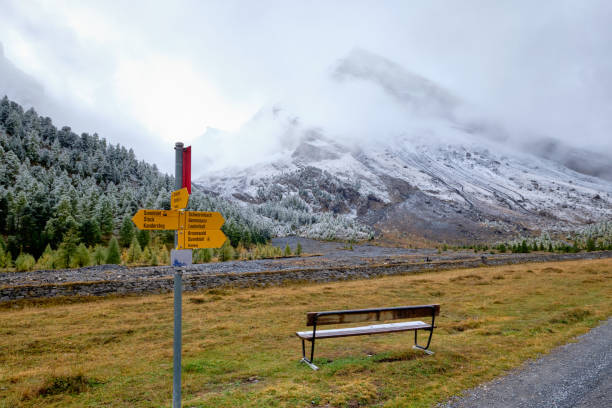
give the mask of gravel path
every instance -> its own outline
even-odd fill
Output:
[[[461,397],[438,406],[446,408],[477,408],[481,407],[510,408],[544,407],[557,408],[573,407],[578,408],[597,408],[612,407],[612,319],[608,319],[605,323],[578,338],[576,343],[571,343],[560,347],[544,357],[526,364],[512,373],[468,391]]]

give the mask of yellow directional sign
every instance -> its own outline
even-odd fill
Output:
[[[220,248],[226,240],[227,238],[221,230],[180,230],[178,238],[178,245],[177,249],[213,248]]]
[[[171,209],[183,209],[187,206],[189,198],[189,194],[187,188],[182,188],[171,193]]]
[[[179,211],[175,210],[155,210],[141,209],[133,216],[132,220],[140,230],[175,230],[179,228]]]
[[[217,212],[188,211],[185,214],[185,219],[184,228],[187,230],[219,230],[225,221],[221,214]]]

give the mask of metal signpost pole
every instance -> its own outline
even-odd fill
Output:
[[[174,275],[174,326],[173,357],[173,399],[172,408],[181,408],[181,375],[182,325],[182,272],[177,268]],[[175,189],[178,190],[182,188],[182,179],[183,165],[182,161],[183,155],[183,143],[178,141],[175,145]],[[175,232],[175,249],[178,244],[178,232]]]

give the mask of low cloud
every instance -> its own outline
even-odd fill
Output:
[[[405,116],[406,106],[398,103],[383,84],[348,75],[343,82],[333,78],[334,70],[351,49],[361,48],[386,58],[461,100],[475,116],[501,123],[513,137],[534,134],[548,136],[574,146],[588,147],[612,156],[612,53],[607,40],[612,37],[612,3],[605,1],[534,1],[492,2],[481,0],[458,2],[435,1],[374,3],[365,1],[290,3],[277,1],[205,3],[197,1],[169,2],[56,2],[4,0],[0,17],[0,39],[4,44],[6,57],[24,76],[23,89],[35,89],[62,107],[44,107],[59,125],[71,124],[80,131],[97,131],[111,141],[133,147],[139,156],[171,173],[172,142],[182,140],[210,153],[213,149],[218,163],[241,164],[250,157],[276,154],[292,140],[283,124],[279,129],[245,123],[257,113],[281,104],[289,121],[296,119],[305,127],[323,126],[327,132],[364,138],[387,137],[418,122]],[[207,127],[228,130],[237,135],[235,140],[210,131],[205,144],[200,137]],[[13,88],[8,90],[19,100],[24,94]],[[219,145],[217,140],[241,144]],[[424,119],[418,127],[430,125]]]

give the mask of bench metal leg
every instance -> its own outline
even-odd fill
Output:
[[[319,369],[320,368],[313,364],[313,359],[315,343],[314,339],[313,337],[311,351],[310,360],[307,359],[305,353],[305,340],[301,338],[302,342],[302,358],[300,362],[304,362],[305,363],[309,366],[315,371]]]
[[[434,353],[433,351],[429,350],[429,348],[431,341],[433,333],[433,328],[429,329],[422,329],[430,331],[427,343],[428,344],[424,347],[419,345],[417,341],[417,336],[418,330],[414,330],[414,342],[413,349],[416,349],[424,351],[425,353],[429,355],[433,355]]]

